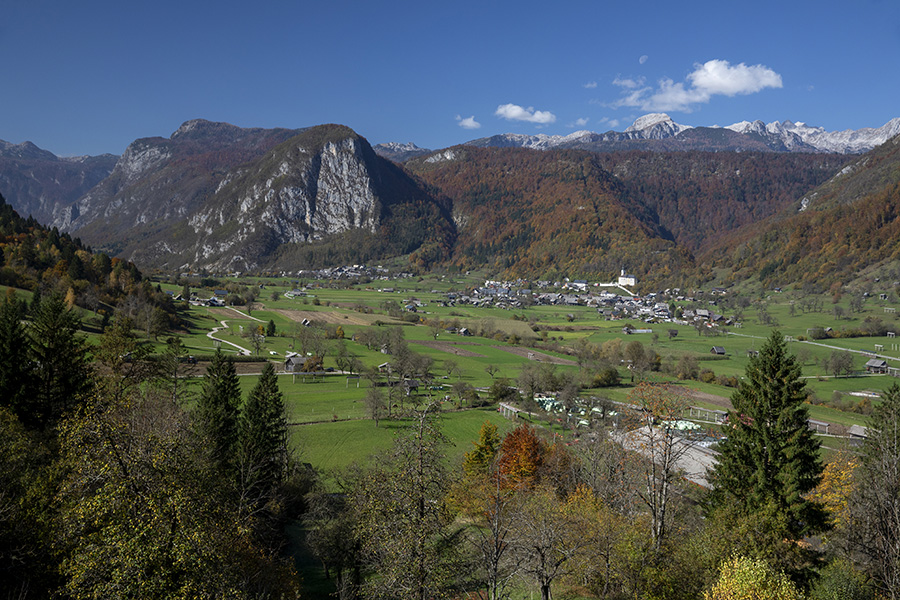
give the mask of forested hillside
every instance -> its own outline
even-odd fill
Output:
[[[833,285],[845,284],[862,274],[899,278],[896,261],[900,256],[900,139],[895,138],[868,155],[864,156],[820,188],[808,194],[809,203],[796,202],[764,223],[750,227],[739,235],[726,240],[708,253],[710,262],[730,270],[732,280],[756,279],[769,286],[803,285],[822,292]]]
[[[0,284],[14,287],[39,290],[45,293],[71,296],[72,301],[96,306],[100,301],[112,305],[134,284],[141,281],[141,276],[134,264],[110,257],[103,253],[93,253],[77,238],[72,238],[68,233],[61,233],[55,228],[47,229],[32,218],[24,219],[0,196],[0,247],[2,251],[2,269],[0,273]]]
[[[742,152],[629,152],[599,154],[600,164],[624,184],[625,197],[634,202],[642,202],[655,211],[661,224],[672,233],[677,242],[686,246],[693,252],[703,251],[742,227],[760,221],[778,213],[836,174],[847,161],[848,156],[831,154],[793,154]]]
[[[110,257],[103,252],[94,252],[79,239],[39,224],[32,218],[24,219],[0,197],[0,284],[33,292],[32,302],[27,312],[31,313],[39,308],[42,297],[59,298],[69,307],[78,306],[92,312],[93,326],[104,327],[116,311],[134,324],[155,336],[166,330],[180,327],[181,321],[172,297],[151,286],[132,262]],[[23,307],[23,317],[27,315]]]
[[[625,267],[661,281],[690,268],[692,261],[689,252],[677,246],[668,231],[660,225],[654,211],[639,201],[626,198],[624,186],[602,167],[599,155],[582,151],[561,151],[545,152],[521,149],[456,147],[436,156],[442,160],[417,159],[406,164],[414,173],[452,200],[458,235],[453,261],[462,268],[487,268],[516,276],[549,277],[569,276],[609,279]]]

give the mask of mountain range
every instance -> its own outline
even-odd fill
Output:
[[[647,115],[619,135],[611,149],[597,151],[596,133],[565,136],[498,136],[432,152],[407,143],[373,147],[349,127],[328,124],[300,129],[252,129],[201,120],[187,121],[169,137],[142,138],[132,143],[121,157],[59,158],[33,145],[0,143],[0,192],[20,214],[30,214],[96,248],[151,268],[182,271],[290,271],[318,266],[377,261],[403,255],[413,268],[451,267],[530,277],[608,278],[625,266],[649,285],[704,280],[711,277],[807,280],[814,271],[816,286],[853,276],[854,269],[889,268],[900,256],[900,237],[892,237],[893,207],[896,198],[900,167],[897,136],[873,150],[857,154],[898,127],[898,118],[878,129],[831,134],[800,124],[738,124],[724,128],[692,128],[676,124],[665,115]],[[855,230],[849,247],[808,233],[816,228],[836,234],[843,227]],[[807,233],[804,253],[788,250],[799,244],[785,224]],[[826,266],[816,263],[818,255],[832,257]],[[877,249],[862,239],[867,235],[881,244]],[[862,206],[869,219],[853,219]],[[394,152],[392,161],[378,154]]]
[[[900,118],[893,119],[881,127],[831,132],[799,122],[783,121],[766,124],[761,121],[745,121],[724,127],[695,127],[677,124],[665,113],[655,113],[642,116],[622,132],[609,131],[603,134],[589,131],[578,131],[564,136],[539,134],[531,135],[507,133],[473,140],[466,144],[481,147],[518,147],[542,150],[555,149],[579,149],[597,152],[608,152],[626,150],[675,151],[688,150],[724,151],[862,153],[870,150],[900,133]],[[402,162],[431,152],[411,143],[403,144],[391,143],[375,145],[375,151],[392,160]]]

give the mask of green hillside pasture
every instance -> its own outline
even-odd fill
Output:
[[[523,366],[534,361],[528,357],[530,351],[537,360],[546,355],[565,361],[572,361],[567,357],[562,357],[554,353],[523,348],[477,337],[448,337],[439,337],[437,341],[431,340],[423,340],[419,342],[413,342],[409,345],[413,351],[430,356],[435,360],[434,373],[440,376],[445,375],[444,365],[447,360],[455,361],[462,371],[462,380],[476,387],[488,387],[493,381],[485,369],[489,364],[498,368],[498,372],[494,374],[494,378],[505,377],[512,379],[517,378]],[[574,366],[557,365],[557,369],[574,369]],[[453,376],[443,382],[451,385],[457,378]]]
[[[368,384],[365,380],[360,380],[360,387],[356,388],[356,380],[351,379],[348,387],[347,377],[339,374],[331,374],[324,376],[305,375],[299,374],[295,375],[279,373],[278,378],[279,389],[284,396],[288,422],[292,424],[331,421],[335,419],[355,419],[367,417],[363,400]],[[246,375],[240,377],[242,393],[245,399],[258,380],[258,375]]]
[[[409,420],[391,421],[381,420],[377,428],[372,420],[355,420],[338,422],[301,425],[291,428],[292,442],[299,452],[302,460],[325,472],[341,469],[353,463],[364,464],[372,455],[390,448],[397,433],[410,424]],[[487,420],[497,424],[502,435],[513,427],[514,423],[504,418],[494,409],[475,409],[441,413],[441,430],[451,443],[447,449],[448,459],[452,464],[459,460],[463,453],[472,449],[472,442],[477,441],[481,425]]]
[[[852,392],[872,392],[880,394],[894,384],[900,382],[897,378],[886,375],[864,375],[855,377],[818,377],[806,379],[807,388],[815,393],[818,398],[823,401],[829,400],[835,391],[845,394]]]

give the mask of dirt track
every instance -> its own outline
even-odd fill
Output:
[[[687,394],[690,398],[716,405],[725,410],[729,410],[733,408],[729,398],[695,390],[688,390]]]
[[[493,348],[501,350],[540,362],[562,365],[567,365],[574,366],[578,364],[575,361],[568,359],[557,357],[527,348],[515,346],[493,346]]]
[[[383,315],[356,313],[347,314],[343,313],[320,311],[291,310],[285,309],[274,309],[273,311],[293,321],[299,322],[305,319],[312,321],[320,321],[333,324],[347,324],[361,326],[371,326],[377,319],[386,322],[391,321],[390,317]]]
[[[464,345],[478,345],[474,342],[456,341],[451,342],[441,341],[429,341],[412,341],[410,343],[422,345],[438,350],[450,353],[458,356],[467,357],[484,357],[484,355],[480,354],[458,347]]]

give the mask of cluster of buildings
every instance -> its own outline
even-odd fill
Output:
[[[380,280],[384,280],[396,278],[408,278],[413,276],[412,273],[403,272],[401,273],[391,273],[388,269],[381,266],[353,265],[345,265],[341,266],[310,270],[302,270],[295,273],[284,273],[281,275],[286,277],[293,276],[312,279],[345,280],[363,279]]]

